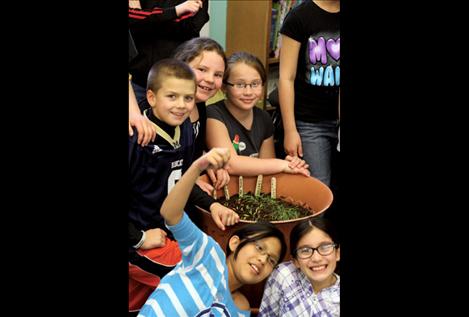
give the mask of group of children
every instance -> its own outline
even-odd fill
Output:
[[[220,189],[230,181],[230,174],[248,176],[283,172],[310,176],[309,165],[297,155],[288,155],[284,158],[275,158],[273,127],[269,114],[255,106],[264,94],[266,75],[264,67],[258,58],[247,52],[236,52],[227,59],[222,47],[211,38],[196,37],[180,44],[172,56],[156,62],[150,69],[146,82],[145,95],[137,105],[129,81],[129,118],[134,120],[129,123],[129,171],[130,191],[129,214],[129,312],[139,312],[139,316],[250,316],[249,300],[239,290],[244,284],[256,284],[268,278],[258,316],[340,316],[340,277],[335,272],[340,256],[340,239],[328,219],[316,217],[300,223],[292,229],[290,236],[291,261],[283,262],[287,248],[283,234],[272,224],[264,222],[244,226],[231,236],[225,249],[198,228],[190,218],[195,205],[210,211],[215,224],[222,230],[239,222],[239,214],[215,201],[211,195],[214,188]],[[207,107],[206,102],[220,90],[224,91],[225,99]],[[207,173],[212,184],[199,180],[201,173]]]
[[[227,59],[222,48],[214,39],[199,37],[198,32],[208,20],[208,0],[185,0],[165,1],[147,0],[129,6],[130,28],[138,43],[130,68],[134,78],[129,83],[129,173],[130,187],[129,220],[129,311],[145,316],[250,316],[249,298],[238,290],[245,284],[255,284],[267,279],[258,316],[340,316],[340,277],[335,272],[340,256],[340,238],[328,219],[317,217],[301,222],[292,229],[289,242],[291,261],[283,262],[287,248],[283,234],[273,225],[266,222],[245,225],[231,235],[225,249],[198,228],[191,219],[191,212],[198,206],[210,211],[215,224],[222,230],[239,222],[237,213],[210,197],[214,188],[220,189],[230,181],[230,174],[247,176],[285,172],[309,176],[311,172],[325,184],[330,185],[329,151],[336,140],[338,111],[335,107],[340,81],[340,36],[338,18],[340,1],[304,1],[287,16],[281,30],[282,46],[280,58],[279,96],[285,133],[284,144],[286,158],[275,157],[272,122],[270,116],[255,105],[264,95],[266,72],[258,58],[246,52],[236,52]],[[225,99],[209,106],[205,103],[220,90],[224,93]],[[199,180],[200,173],[207,173],[211,183]]]

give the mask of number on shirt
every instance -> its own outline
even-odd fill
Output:
[[[181,178],[182,174],[182,169],[178,169],[172,171],[168,178],[168,194],[175,185],[177,181]]]

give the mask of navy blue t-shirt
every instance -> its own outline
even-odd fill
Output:
[[[193,144],[194,140],[193,128],[189,118],[180,125],[180,146],[176,149],[160,136],[156,136],[155,142],[150,142],[147,146],[143,147],[137,143],[137,137],[138,133],[135,132],[133,136],[129,138],[129,176],[130,188],[129,219],[135,226],[139,230],[147,230],[151,228],[160,228],[168,231],[164,223],[164,219],[160,214],[160,208],[169,191],[181,177],[191,164],[194,150]],[[149,110],[149,119],[155,122],[154,117]]]

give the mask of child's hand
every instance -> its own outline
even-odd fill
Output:
[[[222,168],[226,165],[230,158],[230,151],[226,148],[212,148],[209,152],[205,154],[194,162],[196,166],[201,172],[209,168],[214,170]]]
[[[310,175],[310,173],[307,167],[297,167],[291,168],[290,166],[290,162],[289,162],[286,160],[284,160],[284,167],[282,171],[286,173],[293,174],[301,174],[309,177]]]
[[[212,182],[212,183],[217,190],[222,188],[229,183],[230,179],[230,177],[226,169],[219,169],[215,171],[211,169],[209,169],[208,171],[207,169],[207,173]]]
[[[176,6],[175,8],[177,16],[180,17],[181,15],[188,14],[195,15],[203,5],[202,1],[200,0],[188,0],[183,3]]]
[[[145,146],[151,141],[154,141],[156,136],[156,132],[151,123],[149,119],[139,113],[133,113],[129,112],[129,135],[132,136],[133,134],[132,126],[136,127],[138,134],[138,144]]]
[[[302,146],[301,138],[298,132],[296,130],[293,132],[289,132],[285,131],[284,140],[284,147],[286,154],[290,155],[291,156],[298,156],[303,157],[303,153]]]
[[[204,191],[209,195],[211,196],[213,192],[214,188],[212,185],[206,182],[199,179],[196,182],[197,185]],[[213,174],[213,171],[212,172]]]
[[[285,160],[289,161],[289,167],[292,169],[296,168],[300,169],[301,168],[306,168],[306,170],[309,166],[306,162],[306,161],[296,156],[294,157],[287,155],[285,158]]]
[[[157,228],[155,229],[150,229],[146,231],[145,232],[145,238],[144,242],[140,248],[144,250],[162,247],[165,246],[166,242],[166,237],[167,235],[165,231],[161,229]]]
[[[308,177],[310,176],[310,172],[309,172],[308,168],[304,167],[305,168],[297,168],[293,169],[296,174],[301,174]]]
[[[239,215],[231,209],[228,208],[224,206],[217,202],[215,203],[214,203],[210,206],[210,210],[212,218],[215,223],[220,229],[224,231],[225,230],[225,226],[230,226],[235,224],[239,222]]]
[[[129,8],[141,9],[141,5],[139,0],[129,0]]]
[[[208,168],[207,173],[213,185],[213,186],[207,182],[203,181],[199,179],[196,182],[197,185],[210,196],[212,195],[214,188],[219,189],[229,183],[230,177],[228,173],[225,169],[219,169],[215,171],[213,169],[209,169]]]

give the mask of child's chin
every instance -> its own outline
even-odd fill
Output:
[[[208,94],[205,93],[201,93],[197,95],[197,102],[205,102],[212,97],[214,96],[212,94],[212,96]]]
[[[178,126],[182,124],[187,118],[188,117],[185,117],[181,119],[172,119],[171,122],[168,123],[172,126]]]

